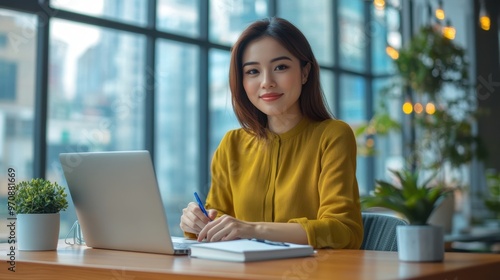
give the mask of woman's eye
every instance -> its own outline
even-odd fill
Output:
[[[288,69],[288,66],[284,65],[280,65],[276,66],[275,70],[276,70],[280,71]]]
[[[255,69],[251,69],[246,71],[245,70],[245,74],[252,75],[256,74],[259,72]]]

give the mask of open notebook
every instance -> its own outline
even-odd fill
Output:
[[[252,239],[242,239],[238,240],[192,244],[191,249],[190,256],[194,258],[199,258],[223,261],[240,262],[260,261],[274,259],[278,259],[310,256],[314,254],[314,250],[312,246],[295,244]]]

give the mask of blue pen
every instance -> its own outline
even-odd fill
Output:
[[[201,201],[200,197],[198,196],[197,192],[194,192],[194,195],[197,202],[199,206],[199,207],[204,214],[208,217],[209,217],[209,216]]]
[[[267,240],[263,239],[250,239],[252,240],[263,243],[270,245],[279,246],[289,247],[290,245],[284,242],[280,242]]]

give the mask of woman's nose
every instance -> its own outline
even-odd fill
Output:
[[[273,73],[263,73],[262,78],[262,83],[261,81],[262,88],[271,88],[276,86],[276,83],[273,75],[271,74]]]

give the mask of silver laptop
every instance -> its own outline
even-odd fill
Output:
[[[190,242],[176,242],[180,239],[174,237],[175,243],[169,232],[167,220],[150,155],[148,151],[125,151],[117,152],[60,153],[59,157],[82,231],[86,246],[97,248],[167,254],[188,254]]]

